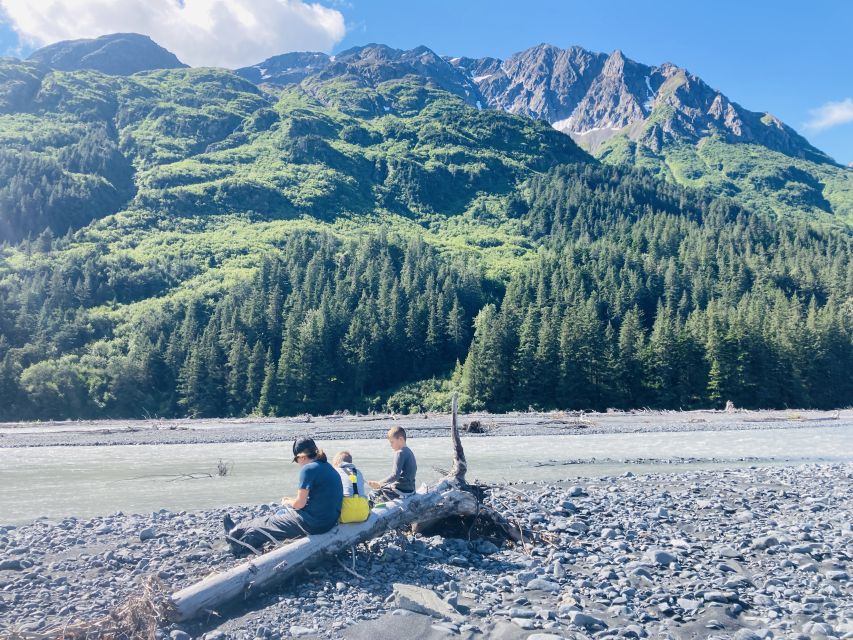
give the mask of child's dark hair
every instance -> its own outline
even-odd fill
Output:
[[[405,440],[407,439],[406,433],[405,429],[399,426],[395,426],[390,428],[387,434],[388,439],[395,438],[401,438]]]
[[[315,455],[311,458],[314,460],[321,462],[327,462],[327,457],[325,452],[321,449],[317,449]]]

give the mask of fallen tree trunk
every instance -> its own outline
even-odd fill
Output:
[[[469,489],[464,477],[467,467],[457,425],[456,399],[454,395],[451,428],[453,448],[453,466],[451,472],[434,487],[406,498],[388,502],[385,507],[373,510],[367,521],[362,523],[339,525],[327,533],[310,536],[276,548],[227,571],[212,575],[197,583],[173,594],[166,603],[166,615],[173,621],[185,621],[213,611],[222,606],[239,599],[246,599],[261,591],[274,586],[304,570],[321,563],[357,544],[377,537],[388,531],[402,528],[420,522],[434,523],[454,516],[476,517],[480,510],[479,500]]]
[[[231,601],[250,598],[255,593],[275,585],[305,569],[329,559],[357,544],[374,538],[390,530],[402,528],[420,519],[430,520],[457,515],[474,515],[478,508],[477,500],[472,494],[454,487],[452,483],[443,480],[435,489],[408,498],[387,503],[387,507],[373,510],[366,522],[354,524],[339,525],[327,533],[300,539],[267,552],[225,572],[213,575],[172,595],[167,608],[167,616],[174,621],[183,621],[211,611]]]

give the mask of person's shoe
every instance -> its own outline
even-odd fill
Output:
[[[230,533],[235,527],[235,523],[231,517],[230,514],[226,514],[223,519],[223,523],[226,535]]]

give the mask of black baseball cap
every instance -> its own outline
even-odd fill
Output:
[[[309,437],[299,437],[294,440],[293,447],[294,462],[296,461],[299,454],[304,453],[312,454],[317,452],[317,447],[313,439]]]

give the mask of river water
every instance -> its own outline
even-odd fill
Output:
[[[66,516],[89,517],[117,512],[142,513],[162,508],[184,510],[273,501],[294,492],[299,467],[291,462],[290,443],[248,443],[224,444],[40,447],[0,449],[0,524],[21,524],[39,517],[55,519]],[[684,469],[817,462],[853,462],[853,423],[839,426],[735,431],[666,432],[583,435],[464,437],[463,441],[469,464],[469,479],[490,483],[509,481],[569,481],[578,478],[620,474],[630,470],[637,474]],[[392,453],[385,440],[358,440],[318,442],[329,450],[329,457],[346,448],[368,478],[379,478],[387,473]],[[433,482],[448,467],[451,454],[449,438],[411,439],[410,444],[418,459],[418,481]],[[221,459],[230,469],[225,477],[217,476],[217,464]]]

